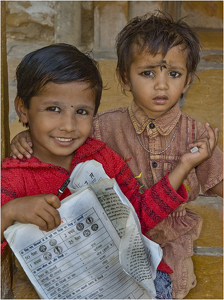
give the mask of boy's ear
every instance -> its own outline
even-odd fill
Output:
[[[194,74],[190,73],[188,76],[186,84],[183,89],[182,94],[184,94],[186,92],[193,80],[193,78]]]
[[[125,82],[123,81],[120,74],[119,69],[117,69],[116,72],[117,78],[121,86],[124,91],[131,91],[131,88],[128,80],[125,75]]]
[[[18,115],[21,122],[25,124],[28,123],[28,119],[27,110],[29,110],[25,107],[24,103],[20,97],[16,97],[14,101],[15,109]]]

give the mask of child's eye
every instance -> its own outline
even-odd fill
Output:
[[[140,74],[141,75],[145,77],[150,77],[154,76],[153,72],[151,71],[145,71]]]
[[[173,71],[169,73],[170,76],[174,78],[177,78],[181,76],[181,74],[179,72]]]
[[[53,107],[55,106],[51,107],[48,107],[47,110],[50,111],[56,112],[60,112],[60,108],[58,107]]]
[[[85,115],[89,113],[87,111],[83,109],[80,109],[75,112],[78,114]]]

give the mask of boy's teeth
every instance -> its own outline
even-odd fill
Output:
[[[71,141],[73,139],[60,138],[55,137],[56,140],[63,141]]]

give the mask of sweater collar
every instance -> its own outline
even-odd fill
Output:
[[[153,120],[149,119],[149,118],[145,112],[138,106],[136,104],[133,100],[132,102],[128,109],[130,117],[136,132],[140,135],[150,123],[153,123],[160,134],[164,136],[168,135],[174,128],[176,125],[181,115],[181,113],[178,102],[169,110],[157,119]]]

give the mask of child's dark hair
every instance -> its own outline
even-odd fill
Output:
[[[152,55],[155,55],[161,53],[164,57],[171,48],[178,45],[183,45],[188,53],[187,60],[187,79],[190,74],[195,74],[197,66],[200,60],[200,56],[201,44],[196,34],[182,19],[176,22],[173,19],[170,15],[159,11],[154,14],[147,14],[141,17],[135,17],[124,27],[118,35],[116,40],[117,56],[118,57],[117,68],[123,82],[126,83],[127,80],[131,80],[129,76],[131,63],[133,62],[135,46],[136,46],[139,53],[146,51]]]
[[[99,71],[97,62],[88,55],[81,52],[74,46],[62,43],[58,43],[47,46],[27,54],[22,60],[18,66],[16,71],[17,85],[17,97],[20,97],[26,107],[29,108],[31,98],[39,94],[44,86],[49,82],[60,84],[72,82],[85,82],[89,83],[89,88],[95,89],[95,110],[94,114],[96,114],[99,106],[102,92],[102,79]]]

